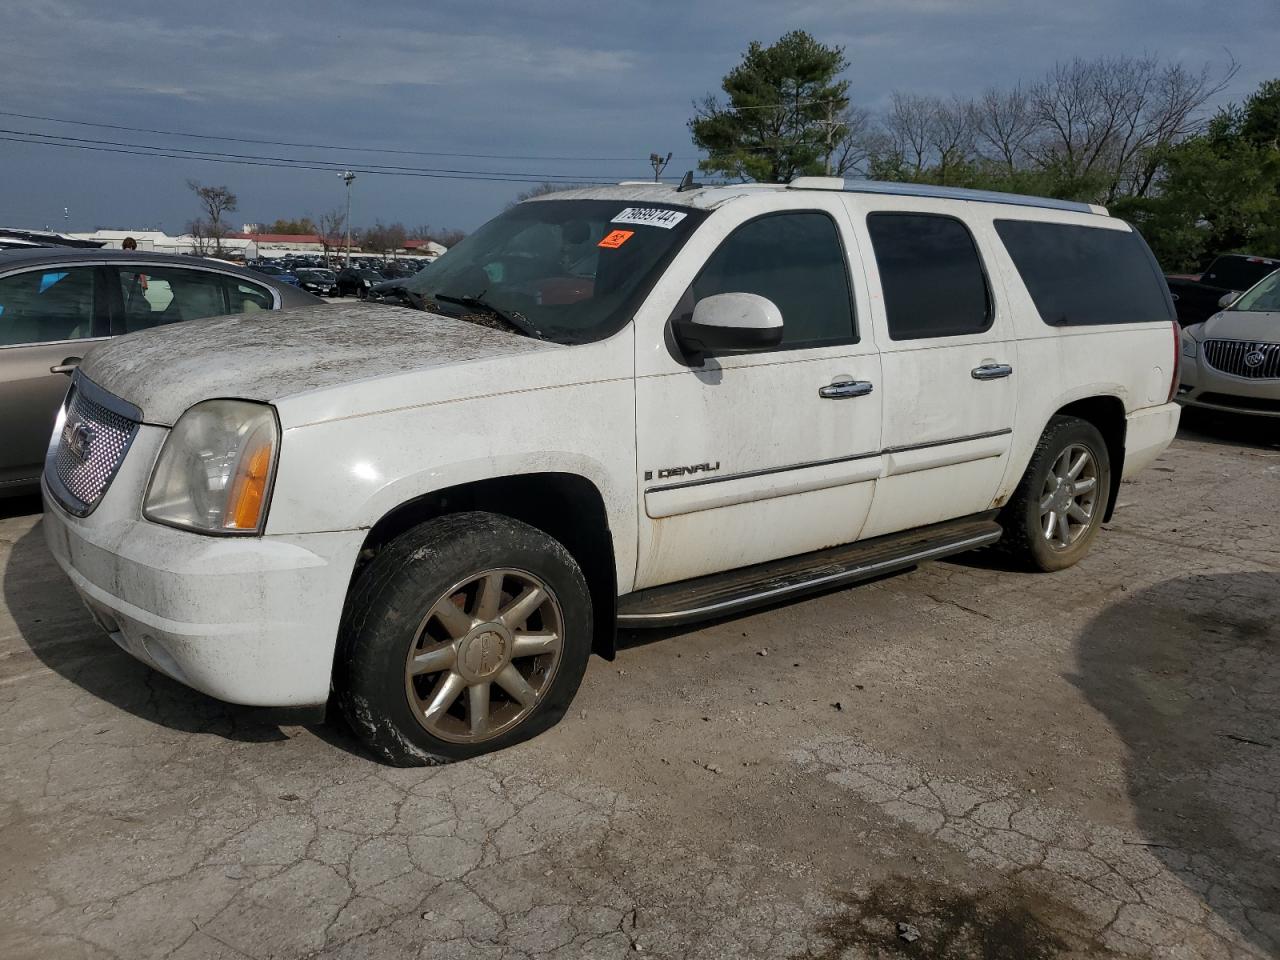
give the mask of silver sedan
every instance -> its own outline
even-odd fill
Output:
[[[1182,376],[1177,398],[1184,405],[1234,413],[1280,418],[1280,270],[1264,278],[1232,303],[1229,295],[1223,298],[1223,309],[1204,322],[1187,327],[1182,333]]]

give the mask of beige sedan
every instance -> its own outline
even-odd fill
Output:
[[[1205,322],[1187,327],[1182,333],[1182,377],[1176,400],[1187,406],[1227,412],[1280,418],[1280,271],[1275,271]]]

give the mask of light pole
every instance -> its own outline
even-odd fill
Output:
[[[351,230],[351,184],[356,178],[355,174],[349,170],[339,174],[346,186],[347,192],[346,215],[346,237],[345,266],[349,268],[350,264]]]

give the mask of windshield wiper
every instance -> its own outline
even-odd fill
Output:
[[[506,323],[520,332],[537,339],[546,339],[545,335],[530,323],[523,315],[516,312],[506,312],[479,297],[449,295],[435,292],[430,299],[458,305],[487,312]]]

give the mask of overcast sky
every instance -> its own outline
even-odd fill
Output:
[[[1221,69],[1233,55],[1242,69],[1223,99],[1240,100],[1262,80],[1280,75],[1280,2],[1273,0],[777,0],[604,2],[422,2],[383,0],[339,4],[308,0],[101,3],[97,0],[5,0],[0,6],[0,53],[5,79],[0,111],[202,134],[325,145],[497,155],[521,159],[411,156],[200,141],[0,116],[1,138],[22,130],[137,144],[366,164],[618,178],[646,176],[650,151],[675,152],[669,174],[696,166],[687,125],[692,100],[714,90],[753,38],[768,43],[796,27],[846,49],[853,99],[876,109],[894,89],[950,96],[1036,78],[1056,59],[1143,52]],[[160,227],[178,234],[197,213],[186,179],[229,185],[241,199],[235,224],[320,213],[343,203],[343,184],[334,172],[286,170],[93,152],[0,141],[0,225],[75,229]],[[353,187],[353,222],[395,221],[472,229],[501,209],[522,186],[510,183],[363,175]]]

